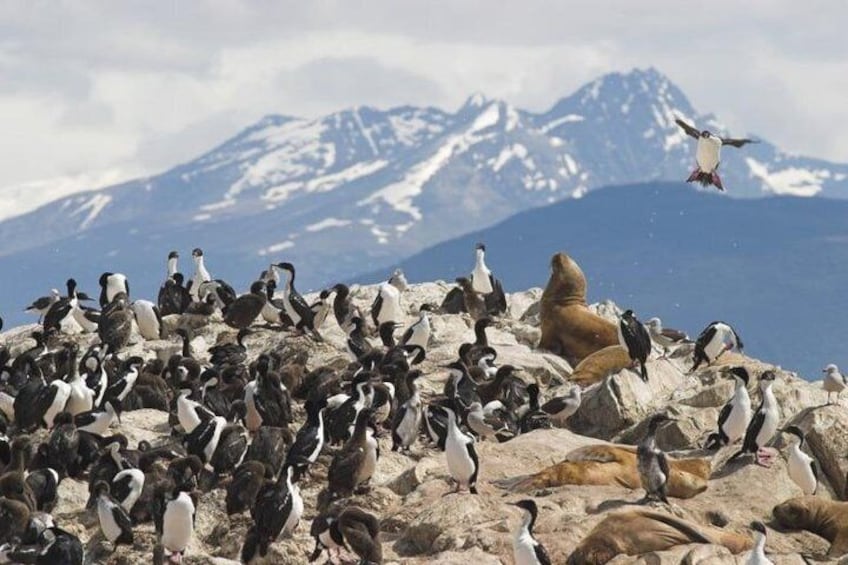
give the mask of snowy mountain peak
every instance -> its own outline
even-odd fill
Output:
[[[363,261],[384,265],[445,239],[483,228],[518,212],[568,198],[577,198],[598,187],[642,181],[685,179],[694,163],[694,144],[673,121],[677,116],[722,132],[716,117],[697,112],[677,85],[651,68],[605,75],[558,101],[548,113],[531,113],[475,93],[454,113],[431,107],[401,106],[384,110],[362,105],[310,119],[270,114],[194,160],[158,175],[104,189],[60,198],[32,212],[0,222],[0,256],[30,264],[40,248],[60,249],[91,263],[131,250],[134,257],[146,245],[153,259],[165,248],[204,246],[245,264],[259,255],[285,257],[303,264],[310,280],[331,279],[344,272],[364,272]],[[754,197],[773,194],[814,195],[848,198],[848,166],[785,154],[765,141],[742,150],[730,149],[723,153],[722,176],[730,196]]]

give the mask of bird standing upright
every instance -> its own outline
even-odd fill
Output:
[[[627,351],[630,358],[633,362],[639,361],[641,374],[642,381],[648,382],[648,376],[646,363],[651,351],[651,338],[646,328],[635,316],[632,310],[628,309],[623,313],[619,322],[618,330],[619,343]]]
[[[533,530],[537,518],[538,510],[535,501],[526,499],[513,504],[522,510],[522,519],[514,533],[513,542],[513,557],[516,565],[551,565],[552,562],[544,546],[534,537]]]
[[[660,425],[671,420],[668,415],[661,413],[652,417],[649,422],[647,434],[637,448],[637,465],[641,482],[646,493],[644,500],[658,499],[667,504],[667,487],[670,477],[670,467],[665,453],[656,444],[656,433]]]

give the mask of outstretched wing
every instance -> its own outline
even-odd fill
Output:
[[[685,132],[688,135],[696,139],[700,138],[700,132],[696,128],[685,122],[682,119],[678,118],[674,120]]]
[[[741,138],[737,139],[731,138],[721,138],[722,145],[730,145],[738,148],[743,146],[749,143],[759,143],[759,141],[747,138]]]

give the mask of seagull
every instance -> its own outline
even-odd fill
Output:
[[[704,186],[714,185],[721,191],[725,191],[722,182],[717,172],[720,162],[720,150],[723,145],[729,145],[739,148],[749,143],[757,143],[757,141],[746,138],[723,138],[715,135],[708,130],[699,131],[694,127],[677,117],[676,122],[687,134],[697,140],[696,158],[697,166],[688,178],[687,182],[697,181]]]
[[[831,394],[836,393],[838,403],[840,394],[848,385],[848,376],[841,374],[837,365],[833,364],[829,364],[823,369],[823,373],[825,374],[822,386],[828,395],[827,405],[831,405]]]

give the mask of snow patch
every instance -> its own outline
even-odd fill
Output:
[[[281,251],[294,247],[295,244],[291,240],[288,240],[275,244],[259,250],[258,255],[263,256],[270,254],[278,253]]]
[[[325,229],[339,227],[344,227],[352,223],[350,220],[344,220],[333,218],[329,218],[307,226],[305,229],[309,232],[317,232]]]
[[[568,114],[568,115],[555,119],[541,127],[540,130],[542,133],[546,133],[552,130],[565,123],[581,122],[585,120],[584,116],[576,114]]]
[[[83,230],[89,227],[96,218],[111,201],[113,198],[109,195],[100,193],[94,195],[88,199],[82,199],[86,201],[69,215],[72,217],[77,216],[87,210],[88,214],[80,224],[79,229]]]
[[[505,164],[513,158],[525,159],[528,153],[528,151],[524,145],[516,143],[503,148],[499,154],[494,160],[490,160],[490,164],[492,165],[492,170],[497,173],[502,169]]]
[[[470,146],[482,139],[477,133],[496,124],[500,118],[500,111],[497,103],[492,103],[477,116],[467,131],[460,134],[450,136],[435,152],[432,156],[411,167],[401,180],[384,187],[356,204],[360,206],[369,205],[381,199],[397,211],[410,215],[415,221],[419,221],[423,218],[421,212],[413,203],[414,198],[421,193],[425,184],[443,167],[448,163],[451,158],[466,151]]]
[[[766,164],[759,162],[748,156],[745,160],[750,170],[752,176],[762,181],[764,190],[782,195],[813,196],[822,190],[822,181],[830,177],[830,172],[822,169],[814,170],[791,167],[776,171],[770,172]]]
[[[375,157],[380,154],[376,144],[371,136],[370,131],[365,127],[360,114],[359,109],[353,111],[354,119],[362,134],[368,143]]]
[[[236,201],[232,199],[226,199],[224,200],[204,205],[199,208],[202,210],[208,212],[224,209],[231,206],[235,205]]]

